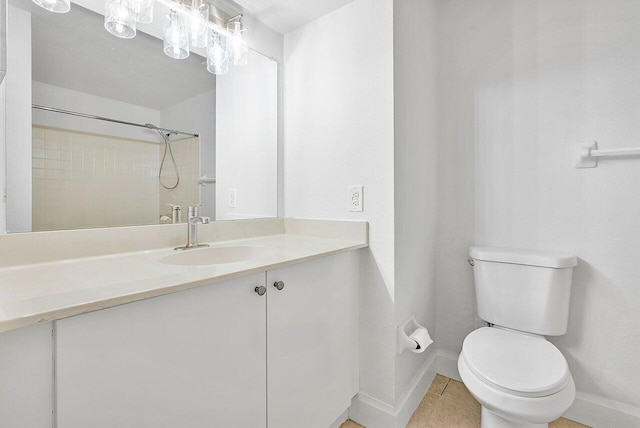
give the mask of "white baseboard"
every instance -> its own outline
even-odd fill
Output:
[[[405,428],[408,422],[420,403],[427,391],[436,375],[436,360],[437,352],[432,352],[419,371],[410,383],[404,395],[398,401],[395,418],[395,427],[400,428]]]
[[[329,428],[339,428],[348,418],[348,409],[341,414],[341,416],[332,424],[331,424]]]
[[[349,410],[349,418],[367,428],[390,428],[395,426],[395,410],[392,406],[365,393],[359,392],[352,400]]]
[[[434,352],[425,362],[410,384],[405,394],[399,399],[396,407],[363,393],[359,393],[355,396],[349,409],[349,417],[356,422],[368,428],[404,428],[427,391],[436,374],[436,352]]]
[[[577,392],[575,401],[567,412],[563,416],[567,418],[595,428],[636,428],[640,427],[640,408],[621,403],[601,397],[585,393]]]
[[[438,350],[431,355],[411,382],[405,394],[399,401],[396,407],[363,393],[358,393],[354,398],[348,412],[350,418],[368,428],[404,428],[426,392],[436,373],[461,381],[457,366],[458,354],[448,351]],[[598,396],[577,392],[575,402],[563,416],[574,421],[596,428],[640,428],[640,407],[631,406]]]
[[[601,397],[585,393],[577,392],[575,402],[563,416],[574,421],[596,428],[640,428],[640,408],[620,403]],[[438,373],[447,377],[461,381],[457,366],[458,354],[450,351],[438,350],[436,360],[436,368]]]
[[[436,363],[437,373],[455,380],[462,381],[458,370],[458,354],[454,352],[443,350],[438,350],[436,354]]]

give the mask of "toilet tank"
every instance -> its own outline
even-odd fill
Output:
[[[575,256],[562,253],[534,250],[482,247],[471,247],[469,253],[473,266],[478,314],[481,319],[493,324],[521,331],[542,335],[563,335],[567,329],[573,268],[577,261]]]

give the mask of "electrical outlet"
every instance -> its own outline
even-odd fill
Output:
[[[348,211],[355,212],[363,212],[363,186],[348,186]]]
[[[237,193],[236,189],[229,189],[228,192],[228,208],[236,208],[237,206]]]

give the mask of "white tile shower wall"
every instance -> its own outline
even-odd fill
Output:
[[[443,350],[459,352],[464,336],[477,325],[473,279],[466,261],[469,244],[546,248],[574,252],[580,259],[574,275],[569,330],[564,336],[552,339],[567,358],[579,391],[640,408],[640,310],[640,263],[640,159],[602,160],[596,169],[573,169],[572,148],[576,142],[597,140],[602,148],[634,146],[640,143],[640,53],[640,2],[633,0],[447,0],[439,2],[440,60],[440,175],[438,263],[438,342]]]
[[[199,204],[199,186],[198,182],[199,174],[199,138],[193,137],[192,138],[178,139],[172,141],[171,146],[178,170],[179,176],[179,181],[178,186],[174,189],[167,189],[161,186],[159,189],[159,211],[160,215],[167,215],[171,218],[171,208],[168,204],[181,205],[182,222],[186,222],[188,214],[188,206],[193,206]],[[161,177],[163,184],[168,187],[175,186],[177,177],[175,172],[175,168],[171,159],[169,152],[167,151]],[[159,159],[161,163],[165,150],[165,145],[161,143],[158,147],[159,151]]]
[[[160,113],[161,118],[160,123],[162,127],[169,129],[177,129],[182,131],[195,133],[199,134],[200,147],[199,156],[200,166],[199,173],[210,178],[215,178],[216,149],[215,134],[216,126],[215,117],[216,93],[214,89],[163,109]],[[215,218],[215,212],[216,184],[210,184],[199,188],[199,199],[202,206],[201,211],[203,215]],[[165,212],[163,207],[160,212]]]
[[[157,224],[159,219],[158,158],[158,144],[64,130],[33,126],[33,139],[32,179],[33,187],[33,231],[151,224]]]

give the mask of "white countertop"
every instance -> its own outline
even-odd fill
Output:
[[[117,254],[6,267],[0,269],[0,332],[6,331],[38,323],[67,317],[199,286],[343,252],[368,247],[367,240],[348,240],[289,234],[282,234],[251,238],[212,242],[211,247],[239,245],[269,246],[275,248],[275,255],[266,259],[214,265],[192,265],[184,266],[164,264],[160,259],[177,252],[170,248]]]

